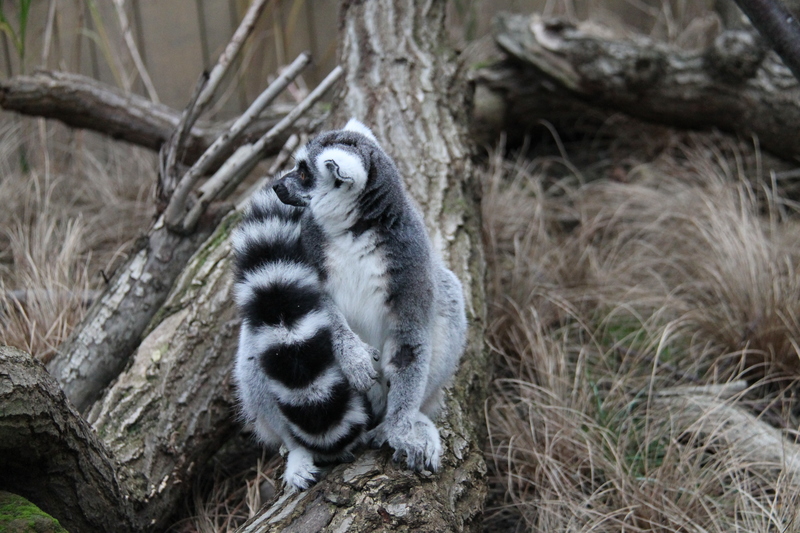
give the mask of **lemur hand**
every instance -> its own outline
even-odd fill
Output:
[[[373,360],[377,360],[380,352],[365,343],[361,342],[359,338],[353,338],[351,342],[347,342],[343,343],[342,349],[346,356],[340,358],[340,363],[342,370],[351,386],[360,392],[364,392],[370,389],[377,379],[378,374],[373,365]]]

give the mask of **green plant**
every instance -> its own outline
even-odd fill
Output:
[[[15,29],[10,22],[6,11],[7,3],[0,0],[0,31],[10,39],[17,53],[21,72],[25,71],[26,33],[29,20],[30,7],[33,0],[20,0],[13,2],[16,6],[15,10],[17,15],[17,28]]]

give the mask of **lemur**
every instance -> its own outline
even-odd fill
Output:
[[[364,344],[347,326],[342,316],[326,292],[314,264],[309,261],[302,243],[301,224],[303,209],[283,205],[270,187],[257,192],[232,238],[235,263],[234,295],[242,320],[234,373],[244,419],[253,423],[257,437],[267,446],[283,445],[288,451],[284,480],[290,489],[304,490],[316,481],[319,470],[315,462],[347,460],[354,448],[366,440],[366,431],[371,425],[371,409],[365,393],[378,377],[371,363],[377,352]]]
[[[396,165],[380,146],[370,129],[353,118],[343,129],[320,134],[295,153],[296,167],[274,183],[274,190],[283,202],[303,209],[303,229],[309,256],[314,258],[324,286],[354,332],[365,342],[381,352],[376,365],[381,377],[368,394],[374,412],[380,422],[368,435],[374,447],[388,443],[394,450],[393,460],[400,461],[405,456],[408,467],[414,470],[439,470],[442,447],[438,430],[431,420],[441,408],[442,390],[452,378],[464,349],[467,325],[461,283],[434,251],[421,215],[406,192]]]

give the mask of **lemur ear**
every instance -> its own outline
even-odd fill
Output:
[[[352,117],[348,122],[343,129],[346,131],[353,131],[362,134],[373,142],[378,144],[377,139],[373,133],[368,127],[358,120]]]
[[[325,161],[325,166],[331,173],[337,181],[344,183],[353,184],[354,182],[354,178],[349,176],[342,175],[339,166],[334,160],[330,159]]]

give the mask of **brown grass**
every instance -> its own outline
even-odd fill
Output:
[[[586,184],[569,175],[558,180],[536,171],[536,162],[494,160],[485,183],[484,212],[491,291],[489,339],[498,359],[498,369],[487,411],[493,490],[487,515],[488,531],[786,531],[798,527],[798,477],[786,471],[779,456],[755,459],[744,438],[731,438],[711,407],[699,412],[691,424],[681,424],[659,395],[689,383],[705,391],[743,376],[755,384],[742,395],[715,399],[711,406],[741,405],[767,418],[765,405],[777,405],[792,388],[797,375],[798,315],[796,221],[793,206],[767,187],[750,185],[742,169],[722,155],[726,149],[698,140],[648,164],[637,166],[621,182],[605,179]],[[768,415],[784,427],[798,427],[789,407]],[[781,393],[762,384],[782,380]],[[795,446],[788,439],[774,446]]]
[[[58,126],[41,124],[38,132],[15,121],[8,121],[0,132],[0,197],[4,198],[5,207],[0,217],[0,342],[21,348],[44,360],[48,359],[82,317],[87,305],[104,284],[104,275],[109,277],[135,238],[145,231],[151,220],[149,193],[155,174],[155,158],[144,151],[81,133],[67,134]]]

